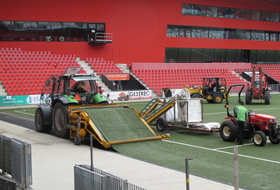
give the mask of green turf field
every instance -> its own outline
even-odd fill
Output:
[[[226,142],[221,139],[218,133],[206,133],[181,130],[170,130],[171,138],[161,141],[151,141],[114,145],[115,149],[123,154],[139,159],[164,166],[184,171],[185,158],[193,158],[189,161],[190,173],[230,184],[234,184],[234,172],[233,149],[236,146],[234,142]],[[244,145],[238,147],[239,155],[239,177],[240,187],[255,190],[264,190],[279,189],[280,171],[280,144],[272,144],[268,141],[264,147],[258,147],[253,144],[252,140],[245,140]],[[265,105],[263,101],[253,101],[253,105],[244,105],[249,110],[259,113],[269,114],[280,118],[280,94],[272,94],[272,101],[270,105]],[[210,104],[205,101],[204,108],[204,122],[217,122],[221,123],[226,115],[226,111],[224,104]],[[20,109],[0,110],[7,111],[11,113],[29,117],[34,117],[35,108],[29,108],[25,109]],[[123,102],[139,111],[149,102],[133,102]],[[230,110],[237,105],[237,97],[233,96],[229,98],[230,104]],[[172,180],[172,175],[169,179]]]

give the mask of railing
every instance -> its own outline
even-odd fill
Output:
[[[144,190],[146,189],[137,186],[130,183],[126,180],[109,173],[96,168],[90,168],[90,166],[84,165],[75,165],[74,168],[75,189],[76,190],[92,189],[93,190]]]
[[[25,189],[29,189],[31,184],[32,184],[32,172],[31,151],[31,145],[27,143],[17,139],[11,138],[5,137],[7,136],[0,135],[0,167],[2,170],[2,175],[6,174],[10,174],[17,184],[20,188]]]

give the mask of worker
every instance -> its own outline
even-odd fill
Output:
[[[72,88],[74,91],[74,92],[79,93],[83,93],[87,92],[87,90],[84,85],[83,82],[84,81],[79,81],[73,85]]]
[[[242,100],[238,100],[239,105],[237,107],[236,105],[235,111],[237,116],[237,120],[238,132],[237,143],[235,144],[240,145],[244,144],[243,143],[243,130],[245,126],[245,123],[248,123],[249,119],[248,118],[248,112],[246,108],[244,106],[244,102]]]
[[[108,93],[106,98],[107,100],[110,104],[114,102],[113,101],[110,97],[110,94]]]
[[[66,97],[69,101],[69,102],[74,103],[79,103],[77,99],[74,99],[76,98],[72,95],[71,94],[69,90],[65,95],[62,96]]]

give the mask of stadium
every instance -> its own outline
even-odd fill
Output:
[[[88,0],[80,1],[39,1],[31,0],[27,1],[12,0],[1,3],[0,12],[0,73],[0,106],[34,105],[39,104],[43,86],[50,75],[63,75],[68,67],[83,67],[82,74],[92,74],[101,78],[96,87],[100,93],[109,93],[115,101],[119,101],[128,96],[130,100],[139,99],[144,100],[162,96],[162,88],[181,89],[187,86],[204,86],[202,78],[225,78],[227,88],[234,84],[249,84],[248,78],[253,69],[260,69],[267,79],[266,88],[270,90],[272,100],[265,100],[265,106],[261,100],[248,105],[248,109],[257,110],[278,117],[277,109],[280,77],[279,73],[280,53],[279,39],[280,27],[280,0],[242,0],[229,1],[215,0],[211,1],[201,0],[171,0],[161,1],[157,0],[131,1],[127,0],[113,1],[92,1]],[[216,99],[205,104],[205,119],[209,122],[217,121],[222,122],[225,116],[224,109],[220,110],[221,104],[210,104],[220,102]],[[227,177],[223,178],[224,169],[219,172],[218,168],[223,168],[227,163],[221,160],[222,166],[218,163],[213,164],[217,169],[215,177],[201,172],[203,167],[199,167],[199,162],[196,163],[197,169],[190,171],[194,174],[226,183],[232,183]],[[275,146],[269,145],[267,156],[263,159],[271,160],[276,162],[269,162],[268,166],[263,163],[257,163],[258,167],[279,168],[279,158],[275,157],[275,152],[279,153]],[[244,182],[240,185],[246,189],[260,189],[267,185],[268,177],[258,181],[256,187]],[[195,139],[196,133],[177,132],[172,135],[184,143],[184,135]],[[256,147],[247,146],[243,153],[249,151],[254,158],[262,156],[257,153]],[[232,145],[218,141],[206,148],[215,149]],[[216,134],[205,137],[209,140],[198,142],[198,146],[203,147],[207,145],[207,141],[215,141]],[[142,158],[150,162],[166,166],[164,159]],[[182,165],[175,166],[167,164],[167,167],[184,170]],[[216,111],[212,114],[224,112],[219,116],[211,118],[211,109]],[[261,172],[246,161],[255,173]],[[210,162],[201,158],[200,163],[204,164]],[[218,155],[210,155],[211,159],[217,159]],[[136,158],[143,159],[137,155],[128,155]],[[233,89],[234,94],[240,89]],[[272,178],[274,173],[267,175]],[[198,135],[200,140],[204,135]],[[241,176],[247,173],[242,171]],[[210,170],[210,166],[204,165]]]

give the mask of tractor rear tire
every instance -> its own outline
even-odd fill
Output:
[[[253,141],[256,146],[264,146],[266,143],[266,136],[264,132],[262,131],[256,131],[253,135]]]
[[[70,136],[70,132],[68,128],[67,130],[66,124],[67,126],[68,119],[68,115],[67,106],[63,105],[61,102],[57,102],[54,107],[52,118],[53,118],[53,122],[54,132],[56,135],[57,136],[63,138],[69,138]]]
[[[161,117],[157,119],[156,123],[156,127],[159,132],[161,132],[165,131],[168,127],[168,123],[166,119],[162,117]]]
[[[246,91],[246,105],[250,105],[252,102],[252,92],[250,91]]]
[[[265,104],[269,105],[271,103],[271,99],[270,92],[269,91],[265,91],[264,95],[265,103]]]
[[[222,103],[223,101],[223,95],[218,93],[219,94],[214,94],[213,98],[213,102],[216,103]]]
[[[37,108],[35,112],[35,123],[36,131],[38,132],[42,132],[49,133],[52,129],[52,125],[50,124],[44,124],[43,118],[43,114],[41,109],[39,108]]]
[[[225,141],[231,142],[235,140],[237,137],[237,127],[235,123],[231,120],[226,120],[228,121],[225,121],[221,124],[220,129],[220,137]]]

